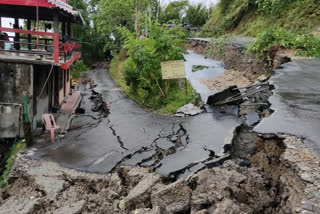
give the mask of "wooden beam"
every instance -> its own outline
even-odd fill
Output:
[[[71,36],[71,24],[69,21],[67,24],[67,33],[70,38]]]
[[[20,35],[19,33],[15,33],[15,42],[19,42],[14,44],[16,45],[15,46],[16,50],[20,50],[20,42],[19,44],[20,40]],[[14,20],[14,27],[15,29],[19,29],[19,20],[20,19],[16,18]]]
[[[61,26],[62,28],[61,33],[62,31],[62,36],[63,38],[66,34],[66,25],[64,21],[63,21]]]
[[[30,34],[27,35],[28,39],[28,50],[31,50],[32,48],[31,44],[32,42],[32,35]],[[31,30],[31,21],[29,18],[27,21],[27,30]]]
[[[58,33],[59,35],[59,18],[57,13],[55,13],[53,17],[53,27],[54,33]]]

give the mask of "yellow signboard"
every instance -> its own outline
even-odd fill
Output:
[[[176,61],[172,61],[162,62],[161,64],[162,74],[162,78],[165,79],[181,79],[186,78],[185,73],[185,65],[184,60],[180,60]]]

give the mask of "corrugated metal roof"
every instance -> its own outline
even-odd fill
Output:
[[[73,9],[71,5],[67,4],[67,3],[60,0],[45,0],[48,2],[65,11],[72,14],[73,15],[79,15],[79,12],[74,10]]]

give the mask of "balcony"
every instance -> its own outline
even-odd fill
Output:
[[[30,30],[16,29],[6,28],[0,27],[0,31],[3,35],[0,35],[0,61],[17,62],[22,62],[34,64],[54,64],[57,66],[61,66],[61,68],[65,70],[69,68],[73,63],[81,57],[81,44],[76,41],[66,37],[61,40],[58,33],[44,32],[34,31]],[[9,36],[9,39],[4,37],[4,33],[9,34],[14,32],[15,36]]]

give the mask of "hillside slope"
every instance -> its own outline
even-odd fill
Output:
[[[221,0],[214,11],[210,20],[204,28],[203,35],[208,36],[218,36],[225,33],[231,33],[240,35],[256,37],[260,33],[270,27],[276,26],[284,28],[284,29],[299,33],[320,33],[320,0]]]

